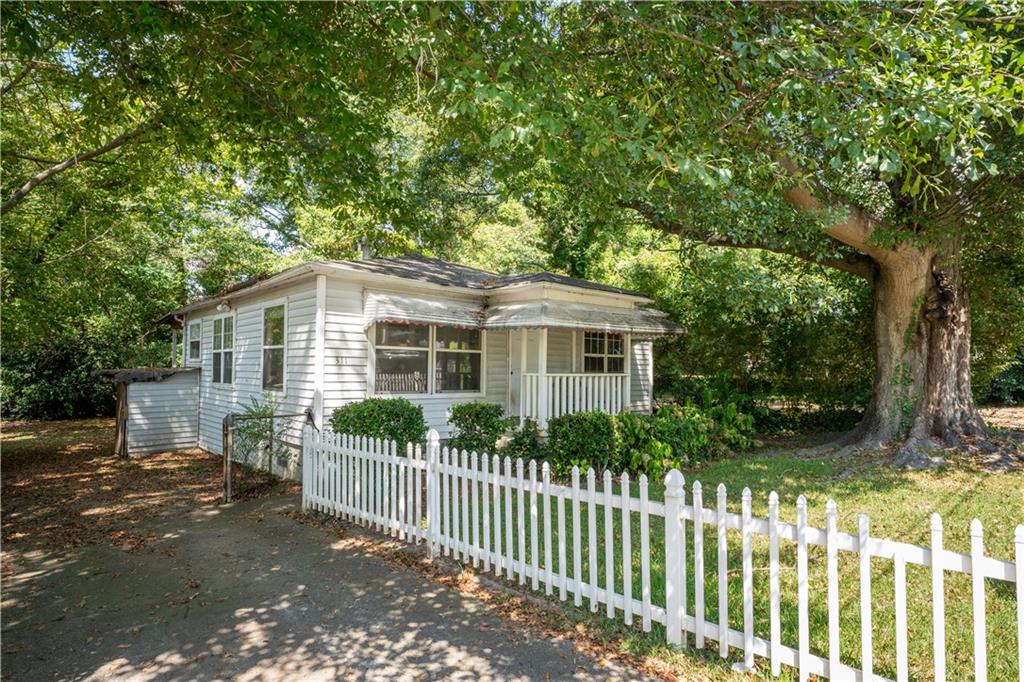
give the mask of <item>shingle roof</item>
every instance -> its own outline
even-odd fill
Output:
[[[414,253],[398,257],[343,262],[349,268],[443,285],[485,290],[489,290],[518,284],[539,283],[552,283],[607,292],[638,296],[646,296],[639,292],[548,272],[541,272],[529,274],[502,275]]]

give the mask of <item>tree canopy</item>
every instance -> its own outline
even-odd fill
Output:
[[[872,395],[864,424],[851,443],[907,438],[915,446],[983,435],[972,397],[971,364],[984,380],[1024,342],[1024,36],[1018,2],[817,4],[513,3],[446,4],[7,4],[2,19],[2,205],[6,391],[42,374],[130,359],[154,334],[151,323],[164,309],[237,280],[309,258],[348,258],[368,247],[376,256],[416,249],[502,271],[547,268],[642,288],[691,327],[690,366],[666,365],[664,374],[730,372],[804,399],[816,375],[834,396]],[[739,349],[732,364],[714,346],[723,334]],[[68,403],[67,389],[42,391]]]

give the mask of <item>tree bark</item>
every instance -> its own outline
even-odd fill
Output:
[[[899,258],[889,258],[877,264],[873,284],[875,353],[876,359],[872,398],[861,424],[839,443],[857,448],[876,448],[895,441],[902,444],[896,460],[897,465],[915,467],[929,466],[940,461],[933,452],[942,446],[964,448],[968,438],[987,435],[987,429],[976,407],[971,389],[970,368],[970,306],[954,247],[950,256],[938,255],[926,250],[904,250]]]

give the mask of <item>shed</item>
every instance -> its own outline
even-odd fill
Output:
[[[141,368],[100,370],[97,375],[111,377],[116,383],[116,429],[115,454],[124,457],[137,456],[166,451],[196,447],[198,439],[199,409],[199,368],[189,367],[169,368]]]

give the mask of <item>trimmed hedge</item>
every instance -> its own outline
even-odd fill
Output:
[[[621,449],[621,440],[615,416],[601,412],[579,412],[561,415],[548,421],[548,443],[546,455],[550,464],[556,473],[563,476],[571,473],[572,467],[577,466],[584,470],[591,466],[600,471],[606,468],[614,468],[617,457]]]
[[[357,402],[351,403],[335,410],[330,419],[331,428],[337,433],[393,440],[403,449],[406,443],[424,443],[428,428],[424,418],[422,407],[414,404],[405,398],[370,398]]]
[[[504,409],[501,405],[479,401],[454,404],[450,410],[449,423],[455,427],[455,434],[449,441],[449,447],[480,453],[493,453],[498,439],[512,426],[513,420],[504,416]]]

